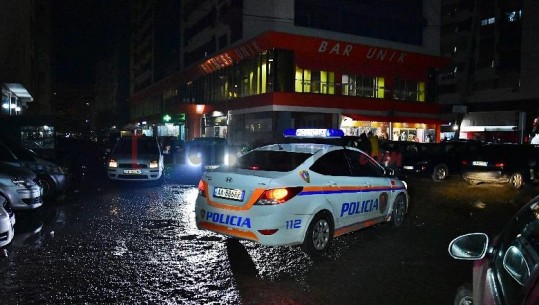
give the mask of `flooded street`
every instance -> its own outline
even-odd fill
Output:
[[[232,240],[196,228],[194,218],[194,203],[197,193],[196,187],[170,179],[163,186],[120,184],[106,184],[99,188],[82,189],[48,204],[34,212],[17,214],[16,235],[12,243],[0,251],[0,303],[4,305],[21,304],[331,304],[451,304],[457,287],[471,277],[471,262],[455,261],[447,253],[448,242],[459,234],[480,230],[495,234],[519,207],[537,193],[537,189],[529,188],[518,192],[506,186],[485,185],[469,186],[457,179],[437,184],[424,180],[410,181],[411,208],[403,227],[397,228],[383,224],[337,238],[327,255],[314,260],[302,252],[299,247],[262,247],[251,242]]]

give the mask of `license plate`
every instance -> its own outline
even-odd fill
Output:
[[[474,166],[479,166],[486,167],[488,164],[488,162],[484,161],[473,161],[472,164]]]
[[[403,169],[408,170],[413,170],[413,166],[403,166]]]
[[[124,172],[124,174],[132,174],[137,175],[138,173],[138,175],[142,174],[142,171],[139,169],[126,169],[122,172]]]
[[[214,197],[229,199],[233,200],[242,201],[244,197],[244,193],[245,193],[243,190],[222,188],[216,187],[214,190]]]

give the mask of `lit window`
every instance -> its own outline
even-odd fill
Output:
[[[490,25],[495,23],[495,17],[492,17],[488,18],[481,20],[481,26],[483,26]]]
[[[514,11],[505,13],[507,18],[507,21],[512,22],[516,22],[520,20],[522,16],[522,11],[520,10],[516,11]]]

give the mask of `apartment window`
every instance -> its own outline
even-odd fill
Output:
[[[495,17],[491,17],[483,19],[481,21],[481,26],[485,26],[490,25],[495,23]]]
[[[355,75],[348,75],[344,74],[341,79],[342,87],[342,95],[355,96],[367,97],[378,98],[384,98],[384,77],[378,77]]]
[[[505,14],[508,22],[515,22],[519,21],[522,17],[522,11],[520,10],[517,11],[507,12]]]
[[[393,94],[393,98],[399,100],[405,100],[412,101],[425,102],[425,83],[416,81],[407,80],[403,80],[397,79],[394,83]]]
[[[295,92],[311,93],[330,94],[335,94],[335,73],[328,71],[321,71],[305,69],[302,69],[296,66],[295,79]]]

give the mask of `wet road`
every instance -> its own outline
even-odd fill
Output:
[[[536,188],[517,192],[505,186],[469,186],[455,179],[439,184],[419,179],[410,182],[411,206],[410,213],[403,227],[395,228],[390,225],[379,225],[335,239],[333,248],[322,258],[312,260],[297,247],[269,248],[245,241],[234,241],[196,229],[193,212],[196,188],[170,176],[164,185],[136,187],[128,184],[105,184],[98,188],[91,187],[72,193],[33,212],[17,214],[16,236],[12,243],[0,251],[0,303],[4,305],[19,304],[451,304],[456,288],[471,276],[471,263],[451,259],[447,253],[447,244],[457,235],[477,230],[493,233],[498,231],[516,210],[537,192]]]

